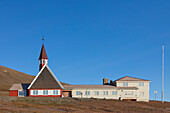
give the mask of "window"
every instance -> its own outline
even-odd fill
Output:
[[[45,63],[45,60],[43,60],[43,63]]]
[[[33,90],[33,95],[38,95],[38,90]]]
[[[139,86],[144,86],[144,83],[143,82],[139,82]]]
[[[133,95],[133,92],[127,91],[123,93],[126,95]]]
[[[53,90],[53,95],[58,95],[58,90]]]
[[[90,95],[90,91],[85,91],[85,95]]]
[[[21,96],[25,96],[25,90],[21,90],[23,91],[17,91],[20,93],[17,95]]]
[[[112,91],[112,95],[117,95],[117,91]]]
[[[94,91],[94,95],[99,95],[99,91]]]
[[[76,91],[76,95],[81,95],[81,91]]]
[[[126,83],[123,83],[124,88],[125,87],[128,86],[128,85],[127,81]]]
[[[103,91],[103,95],[108,95],[108,91]]]
[[[43,95],[48,95],[48,90],[43,90]]]

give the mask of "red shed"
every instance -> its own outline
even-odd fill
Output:
[[[9,96],[19,96],[20,97],[27,96],[27,89],[30,84],[26,84],[22,83],[20,84],[13,84],[11,88],[9,90]]]

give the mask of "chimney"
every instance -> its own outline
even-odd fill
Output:
[[[110,80],[110,84],[111,83],[114,81]]]
[[[103,85],[108,85],[108,79],[104,78],[103,79]]]

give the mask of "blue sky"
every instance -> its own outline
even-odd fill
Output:
[[[136,0],[74,0],[70,1],[66,0],[28,0],[30,1],[20,0],[15,1],[11,0],[0,0],[0,46],[1,50],[0,65],[2,65],[28,74],[35,75],[38,73],[38,59],[42,43],[42,35],[45,35],[45,46],[49,60],[49,66],[60,81],[72,84],[102,84],[102,78],[108,78],[114,80],[124,76],[129,76],[151,80],[150,93],[150,99],[154,99],[154,90],[158,91],[157,99],[161,99],[161,45],[165,43],[165,100],[170,101],[170,91],[168,86],[170,86],[170,75],[170,44],[169,46],[170,38],[170,14],[169,16],[170,8],[170,1],[166,0],[163,1],[159,0],[144,0],[140,1]]]

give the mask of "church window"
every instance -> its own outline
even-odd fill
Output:
[[[58,90],[53,90],[53,95],[58,95]]]
[[[48,95],[48,90],[43,90],[43,95]]]
[[[33,95],[38,95],[38,90],[33,90]]]

